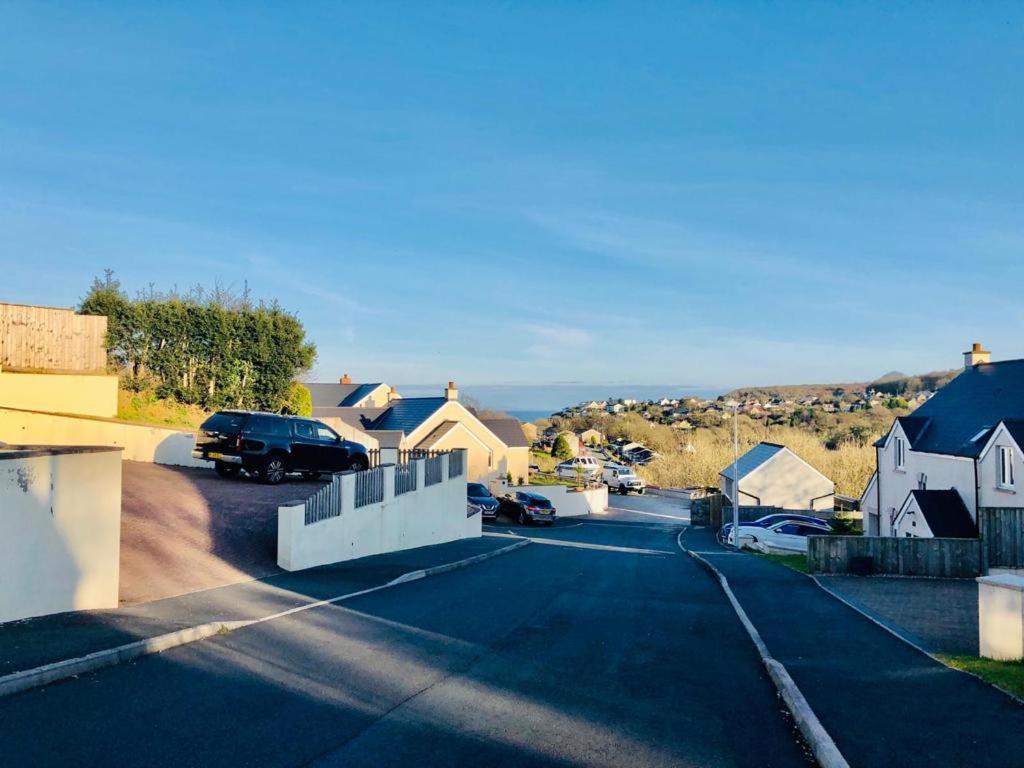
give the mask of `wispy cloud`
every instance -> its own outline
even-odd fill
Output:
[[[593,345],[595,338],[591,332],[582,328],[556,324],[531,324],[526,326],[526,332],[532,336],[532,342],[525,347],[526,354],[532,357],[551,359],[559,358],[586,350]]]

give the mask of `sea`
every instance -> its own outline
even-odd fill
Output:
[[[668,398],[676,399],[688,397],[713,398],[723,393],[727,389],[699,386],[666,384],[662,385],[555,383],[541,384],[473,385],[459,386],[460,400],[489,410],[502,411],[527,423],[550,416],[568,406],[591,400],[603,400],[610,398],[645,400]],[[396,385],[399,392],[405,397],[416,397],[441,395],[445,384],[431,385]]]

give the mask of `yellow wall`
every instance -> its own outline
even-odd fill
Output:
[[[12,373],[0,371],[0,407],[37,411],[103,417],[114,417],[117,413],[118,381],[117,376],[95,375]]]

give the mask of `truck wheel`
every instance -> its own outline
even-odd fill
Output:
[[[519,511],[517,520],[519,525],[524,526],[528,526],[528,517],[524,511]]]
[[[229,464],[221,461],[217,461],[214,468],[216,472],[220,477],[228,479],[236,478],[239,474],[241,468],[237,465]]]
[[[266,458],[260,467],[258,473],[258,477],[263,484],[274,485],[278,484],[284,479],[287,469],[284,459],[279,455],[274,454]]]
[[[628,495],[628,490],[625,485],[620,485],[619,488],[619,493],[624,496]]]

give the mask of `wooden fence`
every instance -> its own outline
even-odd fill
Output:
[[[873,537],[864,536],[813,536],[808,539],[808,566],[811,573],[850,573],[855,558],[870,559],[871,573],[886,575],[967,578],[978,576],[982,571],[981,543],[976,539]]]
[[[107,365],[106,343],[107,317],[79,315],[67,309],[7,304],[0,304],[0,369],[31,372],[104,373]]]
[[[990,567],[1024,568],[1024,508],[981,508],[979,512],[979,531],[982,541],[982,566],[986,572]]]

